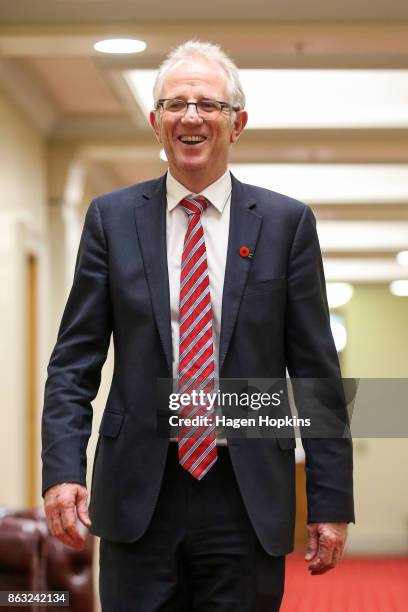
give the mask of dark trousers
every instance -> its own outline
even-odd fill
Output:
[[[218,460],[201,482],[196,480],[178,465],[177,445],[171,442],[159,498],[149,528],[141,539],[133,543],[116,543],[102,539],[100,545],[100,595],[103,612],[275,612],[279,610],[284,588],[285,556],[270,557],[260,545],[246,512],[226,447],[218,447]]]

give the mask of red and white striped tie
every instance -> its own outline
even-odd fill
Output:
[[[179,320],[180,327],[179,370],[178,382],[180,394],[203,390],[206,394],[213,392],[215,375],[212,322],[212,313],[205,239],[200,216],[209,203],[204,197],[188,197],[179,202],[188,216],[188,228],[185,235],[181,266]],[[214,409],[208,411],[205,404],[201,404],[184,406],[179,416],[183,418],[206,417],[206,420],[202,426],[180,426],[178,433],[179,460],[182,467],[199,480],[207,473],[217,460],[215,426],[213,421]]]

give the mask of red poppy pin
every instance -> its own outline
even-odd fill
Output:
[[[246,258],[251,258],[252,256],[252,254],[250,250],[247,246],[243,246],[239,249],[239,253],[241,257]]]

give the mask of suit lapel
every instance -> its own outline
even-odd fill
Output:
[[[169,369],[172,373],[172,355],[171,332],[170,302],[166,242],[166,174],[154,183],[152,189],[145,192],[135,207],[136,228],[141,248],[144,266],[152,302],[154,315]]]
[[[168,275],[166,239],[166,174],[154,183],[152,188],[145,192],[135,207],[136,229],[140,245],[155,318],[169,370],[172,373],[172,349],[169,280]],[[251,258],[240,256],[239,251],[242,246],[246,246],[254,253],[263,218],[255,212],[255,200],[242,183],[232,175],[232,191],[229,236],[223,293],[219,359],[219,370],[221,371],[230,342],[238,313],[240,303],[247,279],[251,263]]]
[[[220,375],[236,321],[240,303],[247,279],[251,263],[251,258],[241,256],[239,252],[242,246],[246,246],[252,254],[255,249],[262,222],[262,217],[254,212],[255,200],[241,182],[231,175],[232,183],[232,191],[229,236],[223,293],[220,343],[219,366]]]

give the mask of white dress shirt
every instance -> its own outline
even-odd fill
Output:
[[[210,204],[201,216],[206,246],[213,320],[213,332],[215,379],[219,378],[219,346],[221,325],[222,301],[229,232],[231,196],[231,177],[228,169],[221,177],[198,194],[194,194],[172,176],[168,170],[166,181],[167,196],[166,225],[167,257],[169,281],[172,342],[172,350],[173,360],[172,365],[173,379],[177,381],[179,361],[179,308],[181,263],[184,240],[188,225],[188,218],[182,207],[178,205],[183,198],[190,195],[196,196],[201,195],[208,199]],[[217,442],[226,443],[218,435]]]

